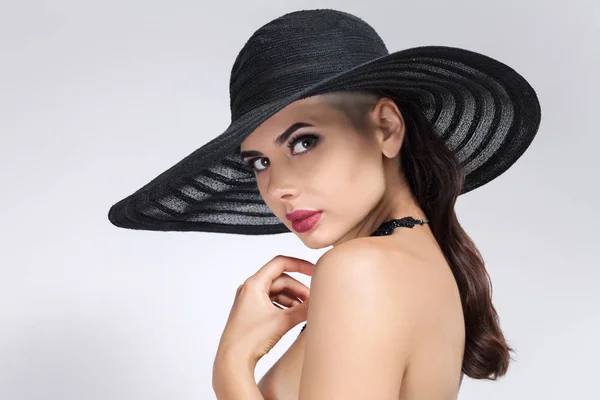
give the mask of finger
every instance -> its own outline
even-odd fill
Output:
[[[290,329],[295,326],[300,322],[307,320],[308,312],[308,306],[309,308],[308,300],[299,306],[290,307],[282,311],[288,317],[286,318],[289,328]]]
[[[302,259],[286,256],[278,255],[262,267],[253,277],[263,286],[265,291],[268,291],[270,287],[277,278],[285,272],[297,272],[312,276],[314,264]]]
[[[278,303],[286,307],[292,307],[301,303],[298,299],[288,295],[285,293],[278,293],[280,294],[271,295],[270,297],[271,301],[273,301]]]
[[[283,292],[292,296],[299,298],[304,301],[309,297],[311,289],[298,280],[284,273],[273,282],[268,293],[275,294]]]

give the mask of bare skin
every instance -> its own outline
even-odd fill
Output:
[[[389,99],[380,99],[368,113],[369,135],[361,135],[343,112],[329,104],[323,96],[314,96],[291,104],[267,120],[242,142],[241,151],[258,150],[263,155],[247,157],[257,171],[257,184],[263,199],[270,209],[309,248],[318,249],[369,236],[383,221],[410,215],[418,219],[427,218],[413,197],[400,170],[398,154],[405,134],[404,120],[396,105]],[[456,399],[461,379],[461,369],[464,346],[464,322],[458,289],[449,267],[428,225],[397,229],[389,236],[368,238],[386,254],[385,270],[390,282],[403,279],[396,264],[398,259],[410,259],[411,271],[415,278],[427,282],[423,306],[430,321],[429,329],[414,334],[420,339],[412,344],[413,351],[399,389],[399,399]],[[304,337],[310,325],[259,382],[259,387],[266,399],[297,400],[304,353]],[[303,233],[295,231],[284,214],[297,209],[322,210],[321,219],[315,228]],[[292,142],[292,148],[273,144],[274,139],[297,122],[305,122],[315,126],[299,128],[285,144]],[[317,135],[294,141],[298,135]],[[395,296],[392,283],[388,295]]]

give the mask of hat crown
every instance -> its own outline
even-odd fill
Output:
[[[303,10],[286,14],[262,26],[250,37],[238,55],[232,68],[230,80],[230,104],[232,121],[253,108],[295,93],[323,80],[381,56],[389,54],[385,44],[373,28],[361,19],[353,15],[340,11],[325,9]]]

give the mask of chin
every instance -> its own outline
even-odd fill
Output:
[[[322,244],[316,243],[308,243],[304,242],[305,246],[313,250],[317,250],[322,249],[328,247],[332,245],[331,243]]]
[[[311,235],[310,232],[302,233],[298,233],[294,232],[298,238],[302,241],[305,246],[311,249],[316,250],[322,249],[333,245],[334,240],[333,242],[332,238],[327,236],[323,234],[315,234]]]

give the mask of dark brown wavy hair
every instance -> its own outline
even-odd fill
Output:
[[[466,336],[462,372],[471,378],[495,380],[506,373],[511,358],[509,352],[515,352],[508,345],[500,328],[498,315],[492,303],[492,285],[482,257],[472,240],[463,229],[457,219],[454,208],[456,200],[461,192],[465,177],[459,162],[440,136],[436,134],[434,126],[426,119],[419,104],[390,90],[362,90],[351,92],[338,92],[327,94],[330,104],[344,112],[359,131],[364,132],[367,126],[367,114],[373,101],[387,96],[396,103],[405,121],[405,136],[400,152],[400,164],[415,199],[429,220],[430,227],[451,269],[459,289],[464,316]],[[372,101],[362,101],[366,98]]]

